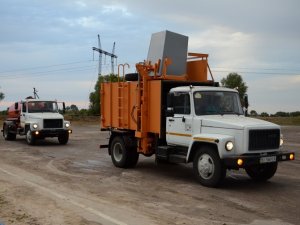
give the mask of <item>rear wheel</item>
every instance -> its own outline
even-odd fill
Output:
[[[12,133],[9,132],[9,127],[6,125],[4,125],[3,131],[3,135],[5,140],[15,140],[16,138],[16,134]]]
[[[259,181],[266,181],[272,177],[273,177],[277,170],[278,161],[274,163],[271,163],[265,164],[249,167],[245,169],[247,174],[254,180]]]
[[[63,133],[65,134],[61,134],[58,136],[58,140],[61,145],[64,145],[68,143],[69,135],[68,133]]]
[[[226,175],[226,169],[222,163],[220,158],[216,151],[213,148],[209,147],[201,147],[196,154],[193,161],[193,166],[194,172],[198,180],[202,185],[210,187],[216,187],[222,182]]]
[[[139,156],[139,155],[136,150],[137,149],[126,147],[126,146],[124,142],[123,137],[119,136],[115,136],[113,139],[110,147],[111,151],[111,156],[113,163],[116,167],[124,168],[128,168],[133,167],[137,164]]]
[[[36,139],[32,134],[31,130],[29,128],[26,133],[26,140],[28,145],[34,145],[35,143]]]

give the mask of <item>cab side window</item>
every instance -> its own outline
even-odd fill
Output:
[[[174,92],[173,103],[174,113],[177,114],[190,114],[191,110],[190,103],[190,97],[189,93],[181,92],[176,92],[175,94]]]
[[[24,103],[26,102],[22,103],[22,112],[26,112],[26,103]]]

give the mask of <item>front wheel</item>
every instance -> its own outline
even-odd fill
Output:
[[[277,170],[278,161],[274,163],[271,163],[259,165],[254,166],[246,168],[245,167],[246,172],[253,180],[260,181],[266,181],[271,178],[273,177]]]
[[[203,147],[198,150],[198,151],[195,156],[193,162],[193,166],[194,172],[197,178],[202,185],[210,187],[216,187],[222,182],[226,175],[226,169],[221,161],[221,160],[218,154],[213,148],[209,147]]]
[[[68,143],[69,138],[69,134],[67,133],[63,133],[65,134],[61,134],[58,136],[58,140],[61,145],[64,145]]]
[[[34,145],[36,140],[36,139],[32,134],[31,130],[29,129],[28,128],[26,135],[26,140],[28,145]]]
[[[136,150],[137,149],[126,147],[126,146],[124,142],[123,137],[119,136],[115,136],[113,139],[110,147],[111,151],[111,156],[113,163],[116,167],[125,168],[129,168],[133,167],[137,164],[139,156],[139,155]]]

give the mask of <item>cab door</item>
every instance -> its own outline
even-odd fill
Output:
[[[191,99],[189,92],[175,92],[172,96],[172,107],[175,114],[166,118],[166,137],[167,143],[172,145],[189,146],[192,136],[192,126],[193,118],[191,112]]]
[[[21,107],[20,120],[20,124],[23,129],[25,126],[26,117],[27,109],[27,103],[25,102],[20,103],[22,104]]]

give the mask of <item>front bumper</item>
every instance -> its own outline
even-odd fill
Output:
[[[284,161],[289,161],[294,160],[295,156],[295,152],[280,151],[279,152],[271,153],[264,155],[257,154],[234,156],[226,158],[223,159],[224,164],[227,168],[232,169],[245,168],[250,166],[259,165],[275,162]]]
[[[31,131],[32,135],[37,138],[53,137],[57,137],[61,135],[65,135],[73,133],[71,129],[44,129],[42,130]]]

